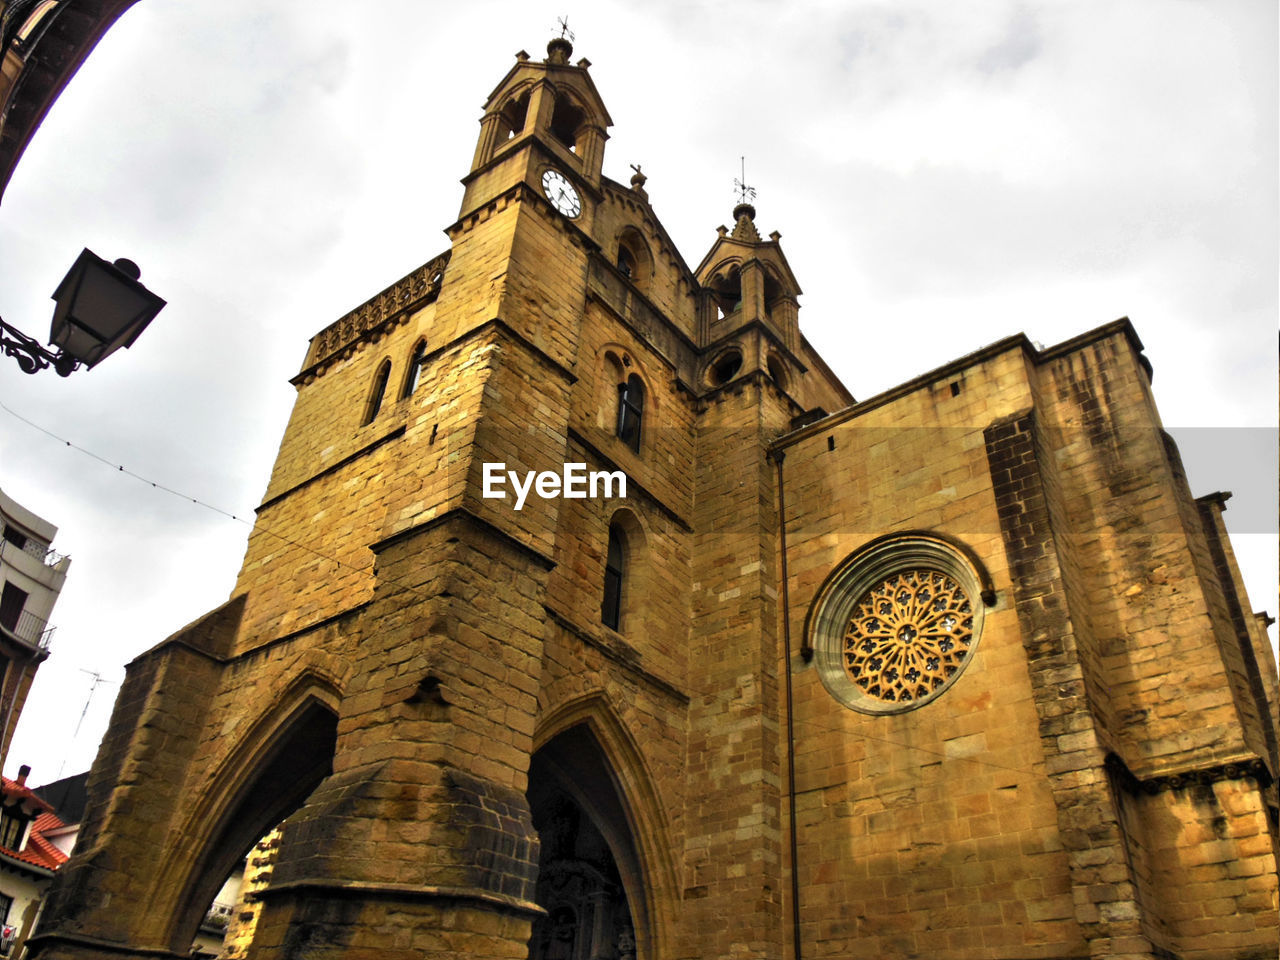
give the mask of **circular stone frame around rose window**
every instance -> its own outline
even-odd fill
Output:
[[[820,679],[832,696],[852,709],[869,714],[897,714],[936,700],[955,683],[973,658],[982,634],[985,591],[970,560],[946,542],[925,536],[899,536],[876,541],[851,555],[834,571],[819,591],[809,622],[808,637]]]

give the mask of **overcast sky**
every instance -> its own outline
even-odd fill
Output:
[[[596,3],[568,6],[575,41],[614,119],[604,173],[625,184],[631,163],[643,163],[650,199],[688,263],[697,264],[729,217],[743,154],[763,234],[776,229],[802,289],[801,327],[859,400],[1019,330],[1048,346],[1127,314],[1144,340],[1164,421],[1182,444],[1195,494],[1234,490],[1227,515],[1256,609],[1277,610],[1277,5],[1273,2],[978,2]],[[540,60],[561,9],[532,3],[297,0],[141,0],[103,40],[38,131],[0,204],[0,316],[44,338],[51,293],[81,248],[133,259],[168,306],[133,348],[67,380],[0,363],[0,404],[119,466],[243,518],[259,503],[294,396],[290,383],[312,334],[448,246],[442,229],[455,220],[485,98],[524,49]],[[0,411],[0,488],[62,529],[54,545],[74,561],[52,621],[58,629],[9,753],[7,775],[26,761],[37,784],[85,769],[92,760],[127,661],[229,596],[249,528],[104,465]],[[77,736],[72,737],[94,678],[103,677]]]

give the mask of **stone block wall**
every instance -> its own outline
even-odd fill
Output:
[[[804,637],[823,582],[840,561],[877,538],[921,530],[952,538],[988,571],[995,589],[978,650],[961,678],[938,699],[904,713],[863,715],[835,701],[809,664],[794,663],[801,937],[816,956],[1068,956],[1236,956],[1276,947],[1272,918],[1258,908],[1275,891],[1274,832],[1265,815],[1264,698],[1243,701],[1242,639],[1234,630],[1195,517],[1196,506],[1169,466],[1133,332],[1121,322],[1040,354],[1015,337],[784,439],[792,631]],[[1157,771],[1195,772],[1232,796],[1242,822],[1192,809]],[[1248,905],[1246,918],[1212,929],[1192,901],[1213,891],[1216,909]],[[1199,846],[1214,823],[1221,835],[1214,855]],[[1165,664],[1167,644],[1175,644],[1179,663]]]
[[[784,448],[793,636],[803,638],[815,595],[832,568],[864,544],[893,532],[930,531],[964,545],[988,571],[996,590],[973,661],[942,697],[908,712],[877,716],[852,711],[828,694],[813,666],[797,657],[795,682],[797,798],[802,939],[813,956],[1045,957],[1075,955],[1084,950],[1084,933],[1074,909],[1070,863],[1060,832],[1011,578],[1019,576],[1006,559],[984,430],[992,420],[1028,404],[1030,392],[1020,350],[997,352],[948,375],[805,429]]]

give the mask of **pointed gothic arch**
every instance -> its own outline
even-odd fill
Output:
[[[741,308],[743,299],[742,264],[740,258],[731,258],[717,265],[711,273],[711,279],[705,284],[710,293],[718,314],[718,319],[722,319],[735,313]]]
[[[499,147],[524,132],[527,122],[532,84],[525,84],[512,91],[496,112],[499,118],[497,142]]]
[[[409,355],[409,359],[400,392],[400,399],[408,398],[414,393],[421,381],[421,376],[425,366],[427,351],[427,341],[425,337],[419,337]]]
[[[369,425],[375,419],[382,406],[390,376],[391,368],[391,358],[384,358],[377,368],[367,398],[361,422],[361,426]]]
[[[767,262],[762,262],[764,307],[766,315],[772,316],[774,310],[784,298],[790,296],[791,292],[786,288],[786,282],[775,265]]]
[[[643,235],[635,226],[627,225],[620,230],[617,236],[615,262],[619,271],[638,289],[643,291],[647,290],[654,271],[654,259],[650,248]]]
[[[660,398],[649,375],[636,357],[635,351],[616,342],[608,342],[598,349],[596,365],[598,387],[597,396],[597,422],[600,427],[609,430],[636,453],[640,454],[644,446],[644,422],[657,423]],[[633,416],[626,416],[627,399],[629,398]]]
[[[604,694],[595,693],[564,703],[541,719],[534,737],[536,748],[530,768],[528,793],[536,824],[548,791],[560,790],[576,802],[609,845],[634,926],[637,960],[650,960],[671,954],[674,948],[675,918],[673,907],[680,899],[666,817],[653,779],[635,741]]]
[[[152,888],[154,909],[169,911],[164,936],[171,949],[186,954],[207,908],[223,882],[258,839],[300,807],[331,769],[336,745],[337,712],[340,696],[329,672],[308,668],[296,676],[271,707],[259,714],[238,746],[225,757],[209,780],[210,786],[176,832],[181,841],[168,846],[168,859],[157,867]]]
[[[569,89],[563,88],[556,90],[550,126],[550,132],[567,150],[576,155],[581,152],[579,144],[580,135],[588,124],[588,113]]]

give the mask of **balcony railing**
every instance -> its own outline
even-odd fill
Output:
[[[26,552],[40,560],[45,565],[51,567],[57,566],[65,557],[65,555],[58,553],[51,548],[43,545],[36,541],[29,541],[24,548]]]
[[[23,552],[34,557],[48,567],[55,567],[66,559],[66,555],[58,553],[46,544],[31,538],[27,538],[23,546],[19,548],[9,540],[0,539],[0,554],[7,550],[19,549]]]
[[[12,626],[5,624],[0,624],[11,634],[24,643],[41,650],[48,650],[52,636],[56,628],[48,625],[47,621],[34,615],[28,611],[23,611]]]

